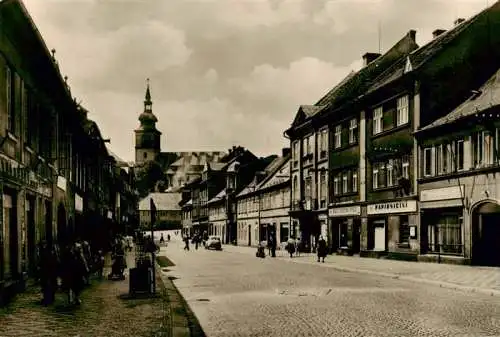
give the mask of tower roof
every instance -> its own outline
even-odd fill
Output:
[[[145,96],[144,105],[144,109],[143,113],[141,113],[139,117],[139,121],[141,122],[141,126],[144,126],[144,124],[152,124],[154,127],[154,124],[158,121],[157,117],[153,114],[152,109],[152,103],[150,90],[149,79],[148,77],[147,82],[147,86]]]

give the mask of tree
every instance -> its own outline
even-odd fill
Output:
[[[137,177],[137,188],[139,192],[140,198],[146,197],[149,193],[154,192],[156,186],[158,182],[165,180],[165,175],[160,164],[155,161],[151,161],[146,163],[138,170]]]

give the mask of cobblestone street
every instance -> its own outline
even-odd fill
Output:
[[[248,250],[248,254],[235,252],[228,248],[223,252],[200,250],[183,251],[180,244],[172,243],[166,250],[162,250],[177,266],[168,268],[167,276],[178,278],[174,282],[197,316],[207,336],[398,336],[500,336],[500,304],[498,297],[480,293],[471,293],[447,289],[433,285],[404,281],[376,275],[339,271],[321,264],[305,263],[288,263],[281,259],[256,259],[253,250]]]
[[[67,297],[61,293],[57,294],[56,303],[49,307],[44,307],[39,304],[41,297],[38,287],[30,288],[25,292],[17,296],[15,300],[7,307],[0,310],[0,337],[20,336],[43,337],[47,336],[58,337],[98,337],[167,336],[164,325],[168,322],[168,311],[166,302],[160,297],[153,299],[139,299],[135,300],[120,298],[128,294],[128,275],[125,281],[93,280],[92,285],[83,291],[81,298],[82,302],[81,307],[67,307]],[[127,263],[129,267],[134,265],[133,254],[128,254]],[[105,276],[109,272],[109,268],[105,272]],[[159,285],[157,292],[161,292]]]

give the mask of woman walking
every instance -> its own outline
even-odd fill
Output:
[[[323,263],[324,263],[324,260],[327,254],[327,251],[326,242],[323,237],[321,235],[317,243],[317,262],[321,262],[320,261],[321,258]]]

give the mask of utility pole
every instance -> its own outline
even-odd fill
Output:
[[[156,206],[153,200],[153,198],[150,198],[151,221],[151,234],[152,248],[151,250],[152,262],[151,266],[152,270],[152,294],[153,296],[156,292],[156,282],[155,265],[156,261],[155,260],[155,254],[156,246],[154,240],[154,224],[156,221]]]

